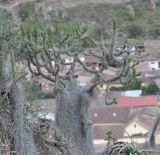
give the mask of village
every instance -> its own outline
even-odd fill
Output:
[[[0,155],[160,155],[160,0],[0,0]]]
[[[155,87],[158,88],[160,87],[160,60],[155,58],[150,60],[146,56],[145,60],[141,61],[136,67],[136,71],[141,73],[136,78],[138,84],[131,88],[124,88],[120,81],[116,81],[110,85],[110,91],[108,96],[105,90],[106,90],[107,86],[106,84],[102,84],[97,87],[97,96],[92,99],[90,109],[91,116],[91,120],[93,127],[94,143],[97,149],[103,149],[107,146],[108,140],[108,134],[110,134],[110,138],[112,143],[120,141],[127,142],[132,142],[132,140],[136,143],[141,144],[147,146],[150,137],[155,127],[157,128],[154,132],[155,146],[160,145],[160,128],[159,123],[155,124],[159,115],[160,98],[160,94],[159,89],[154,91]],[[56,99],[51,96],[48,97],[50,98],[40,99],[38,101],[41,107],[38,116],[42,118],[46,118],[53,121],[55,120],[56,106]],[[77,76],[76,79],[80,87],[85,88],[89,87],[91,85],[93,78],[93,74],[87,73],[84,69],[77,65],[75,75]],[[156,40],[156,47],[154,42],[154,40],[151,45],[147,43],[130,48],[133,53],[139,48],[145,53],[153,52],[151,54],[159,52],[159,45]],[[100,64],[100,60],[93,56],[82,56],[80,58],[83,63],[88,66],[94,69],[98,68]],[[39,82],[41,90],[44,94],[52,93],[54,89],[54,85],[46,80],[39,77],[35,81]],[[104,77],[108,78],[116,76],[119,71],[111,67],[103,72]],[[73,57],[64,56],[64,61],[67,63],[73,63]],[[153,85],[153,91],[146,93],[143,87],[146,88],[150,85]],[[27,74],[27,78],[29,81],[32,76],[27,68],[28,76]],[[65,71],[66,73],[70,66],[66,66]],[[31,66],[33,71],[36,67]],[[43,71],[45,72],[45,68]]]

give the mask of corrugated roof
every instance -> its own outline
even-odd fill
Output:
[[[157,104],[157,96],[143,96],[139,97],[123,97],[119,98],[117,104],[120,106],[128,106],[132,108],[137,107],[153,106],[156,106]]]

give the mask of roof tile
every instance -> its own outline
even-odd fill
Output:
[[[132,108],[137,107],[153,106],[156,106],[157,104],[157,96],[143,96],[139,97],[123,97],[119,98],[117,104],[120,106],[128,106]]]

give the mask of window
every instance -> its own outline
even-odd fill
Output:
[[[98,117],[98,114],[96,113],[93,115],[96,117]]]
[[[160,62],[158,62],[158,68],[160,68]]]
[[[102,88],[103,88],[103,84],[98,85]]]

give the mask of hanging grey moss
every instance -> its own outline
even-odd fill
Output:
[[[30,130],[26,131],[25,126],[25,121],[24,123],[25,117],[25,110],[24,103],[25,103],[23,91],[22,85],[19,83],[17,83],[12,90],[12,99],[15,105],[14,119],[15,127],[15,150],[17,153],[17,155],[36,155],[36,150],[33,138],[32,133]]]
[[[89,120],[89,111],[88,113],[89,102],[86,95],[83,92],[77,85],[76,83],[72,82],[58,95],[57,100],[57,105],[56,124],[59,129],[64,135],[66,137],[71,140],[73,145],[74,145],[76,155],[94,155],[95,153],[93,142],[91,126],[91,124]]]

